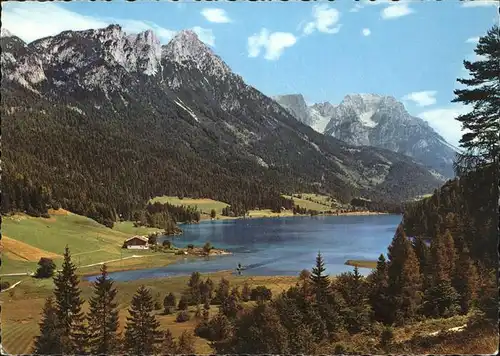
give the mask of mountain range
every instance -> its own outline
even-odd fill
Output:
[[[4,188],[3,211],[30,207],[39,196],[68,208],[85,213],[107,207],[121,214],[130,214],[134,208],[156,195],[178,195],[213,198],[246,208],[269,206],[271,198],[283,193],[312,191],[329,194],[343,203],[359,195],[377,201],[398,202],[431,191],[442,183],[442,177],[410,157],[382,148],[355,145],[317,132],[297,119],[274,100],[248,85],[191,31],[180,31],[167,45],[162,45],[152,31],[131,35],[125,33],[118,24],[106,28],[81,31],[67,31],[28,44],[6,31],[2,31],[1,111],[4,137],[3,148]],[[320,115],[337,110],[324,103],[311,108]],[[330,122],[324,129],[335,133],[336,128]]]
[[[447,178],[454,177],[453,163],[457,150],[435,131],[431,128],[427,122],[408,113],[403,104],[393,97],[371,94],[354,94],[345,96],[340,104],[334,105],[328,102],[308,106],[303,96],[299,94],[275,96],[274,99],[297,119],[320,133],[331,136],[356,146],[372,146],[386,149],[409,156]]]

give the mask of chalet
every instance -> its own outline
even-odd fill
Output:
[[[129,249],[149,249],[149,245],[148,238],[143,236],[133,236],[125,241],[126,248]]]

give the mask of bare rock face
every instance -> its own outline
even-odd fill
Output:
[[[290,100],[289,96],[280,96],[275,99],[300,121],[310,126],[321,133],[332,136],[349,144],[357,146],[372,146],[386,149],[406,155],[411,157],[446,177],[453,177],[453,161],[457,150],[449,144],[422,119],[411,116],[405,109],[403,104],[392,97],[372,94],[353,94],[346,96],[340,104],[336,106],[329,103],[315,104],[310,107],[305,106],[305,102]],[[326,125],[318,127],[317,115],[322,118],[319,122],[327,122]]]

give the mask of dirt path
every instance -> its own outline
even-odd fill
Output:
[[[7,288],[2,290],[1,292],[4,292],[14,288],[22,282],[23,281],[19,281],[15,283]]]
[[[446,330],[448,332],[459,332],[464,330],[467,326],[467,324],[465,324],[460,326],[451,328]],[[442,332],[440,331],[436,331],[428,334],[430,336],[435,336]]]
[[[28,276],[33,275],[33,272],[23,272],[21,273],[13,273],[5,274],[1,274],[0,277],[17,276]]]
[[[83,268],[96,266],[105,264],[115,262],[121,261],[133,258],[138,258],[147,257],[143,255],[133,255],[131,256],[130,256],[119,259],[110,260],[96,263],[87,265],[81,266],[78,268]]]
[[[131,255],[133,256],[123,257],[123,258],[104,261],[91,264],[80,266],[77,268],[83,268],[96,266],[105,264],[115,262],[121,261],[133,258],[138,258],[147,257],[147,255]],[[33,276],[35,272],[25,272],[21,273],[16,273],[4,274],[0,275],[0,277],[17,276]],[[57,270],[58,272],[61,270]],[[8,288],[12,288],[12,285],[11,287]]]

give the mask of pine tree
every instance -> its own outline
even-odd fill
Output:
[[[179,338],[177,344],[176,354],[193,354],[195,353],[194,342],[194,337],[191,332],[185,331],[184,331]]]
[[[79,280],[76,274],[76,266],[72,263],[69,249],[66,245],[62,267],[54,279],[54,283],[55,287],[54,292],[57,311],[57,316],[60,328],[61,344],[61,351],[63,354],[70,353],[76,353],[81,354],[85,352],[87,337],[84,322],[84,315],[81,309],[84,302],[80,295]]]
[[[250,286],[249,286],[247,282],[245,282],[243,286],[241,295],[241,299],[243,302],[247,302],[250,300],[251,292]]]
[[[285,354],[289,352],[288,335],[287,331],[280,322],[280,318],[277,314],[275,309],[268,304],[259,304],[248,313],[243,315],[235,321],[233,337],[227,342],[214,344],[217,353],[267,354]]]
[[[279,316],[281,324],[285,327],[288,332],[290,349],[299,354],[314,354],[316,344],[315,342],[314,335],[310,327],[306,323],[303,313],[299,306],[302,303],[297,303],[297,300],[289,296],[293,294],[296,298],[302,298],[296,295],[300,293],[298,287],[292,287],[293,289],[280,295],[273,303],[274,306]]]
[[[164,335],[161,348],[161,352],[163,355],[168,354],[176,354],[177,350],[177,343],[176,343],[170,330],[168,329],[167,329]]]
[[[460,296],[459,301],[462,314],[467,314],[477,296],[478,286],[479,281],[478,277],[478,273],[476,268],[469,256],[469,252],[467,248],[465,248],[460,255],[458,259],[453,280],[453,285]]]
[[[453,275],[456,256],[455,251],[453,238],[448,230],[443,234],[438,234],[432,239],[431,244],[432,267],[431,268],[433,272],[433,284],[436,285],[443,281],[451,281]]]
[[[390,322],[395,322],[401,324],[414,318],[421,301],[421,277],[419,269],[419,264],[412,246],[405,233],[401,223],[397,229],[396,233],[391,244],[388,249],[389,264],[388,265],[388,294],[390,295],[392,308],[392,315],[389,319]]]
[[[35,354],[45,355],[54,354],[61,354],[61,339],[59,333],[59,326],[57,316],[57,311],[52,297],[49,297],[46,301],[42,313],[42,319],[40,323],[40,335],[36,337],[33,352]]]
[[[179,301],[178,306],[178,310],[182,311],[183,310],[187,310],[189,305],[188,300],[189,299],[185,296],[182,296]]]
[[[219,311],[230,319],[235,319],[239,311],[243,309],[241,304],[239,301],[238,295],[235,293],[231,293],[230,295],[223,300],[219,306]]]
[[[353,272],[343,273],[333,282],[334,290],[339,294],[338,302],[340,299],[343,303],[338,303],[340,308],[339,313],[341,315],[346,328],[351,333],[358,333],[368,329],[370,326],[371,316],[372,312],[371,307],[368,303],[368,291],[366,283],[363,277],[359,274],[359,270],[356,266]],[[327,324],[332,319],[337,319],[332,315],[327,319]],[[330,305],[335,304],[330,302]]]
[[[176,305],[176,299],[174,294],[173,293],[169,293],[164,299],[163,306],[164,304],[164,313],[167,314],[171,314],[174,309],[175,309]]]
[[[480,287],[479,288],[480,294],[477,301],[477,307],[481,314],[483,320],[482,321],[496,327],[498,324],[498,297],[498,272],[493,269],[491,270],[482,272],[481,275]]]
[[[444,233],[443,237],[443,241],[444,253],[446,254],[446,258],[448,261],[447,266],[448,270],[446,272],[450,281],[453,276],[453,275],[455,268],[456,253],[455,249],[455,245],[453,237],[450,231],[446,230]]]
[[[309,270],[305,269],[300,272],[299,277],[299,281],[298,283],[305,297],[307,297],[310,295],[311,283],[311,273]]]
[[[201,276],[199,272],[193,272],[188,282],[188,290],[187,297],[190,305],[196,305],[200,303],[201,301],[200,285],[201,281]]]
[[[417,258],[419,262],[419,267],[422,277],[423,287],[424,291],[431,283],[430,279],[431,275],[430,269],[431,265],[431,259],[430,250],[428,246],[422,237],[416,237],[413,243],[413,247]]]
[[[229,296],[230,290],[230,284],[228,280],[222,277],[218,285],[217,289],[215,293],[215,302],[220,304]]]
[[[449,280],[443,280],[437,282],[431,287],[425,290],[423,308],[424,314],[431,317],[449,317],[455,315],[459,310],[459,296]]]
[[[469,72],[470,79],[457,79],[458,82],[469,87],[465,89],[458,89],[454,91],[456,98],[452,101],[473,106],[472,112],[461,115],[456,119],[462,123],[462,128],[465,132],[460,141],[462,151],[456,164],[456,170],[459,176],[478,167],[493,163],[497,167],[500,155],[500,110],[500,96],[499,92],[500,82],[500,41],[499,28],[497,24],[486,33],[486,35],[480,38],[475,50],[476,55],[480,56],[476,62],[464,61],[464,66]]]
[[[216,342],[222,342],[228,340],[231,335],[232,331],[232,326],[230,321],[223,313],[219,313],[209,322],[208,326],[209,336],[209,340]]]
[[[313,291],[316,297],[316,302],[319,304],[323,303],[326,299],[329,293],[330,281],[328,275],[322,274],[327,270],[324,266],[324,262],[320,252],[319,251],[316,260],[316,264],[314,268],[313,266],[312,272],[310,277]]]
[[[161,334],[158,330],[160,324],[156,319],[153,313],[153,299],[150,291],[143,286],[138,288],[132,299],[131,306],[128,311],[130,315],[127,319],[125,330],[125,348],[127,352],[138,355],[149,355],[155,353],[157,345],[161,340]]]
[[[113,285],[113,281],[108,278],[107,268],[104,263],[101,268],[101,274],[93,284],[94,294],[89,301],[90,311],[88,315],[89,343],[90,349],[92,354],[113,354],[116,350],[118,345],[117,332],[119,322],[117,304],[115,300],[117,292]]]
[[[388,265],[383,254],[381,254],[378,260],[376,269],[372,272],[368,278],[369,288],[369,302],[373,310],[373,316],[375,320],[384,323],[388,323],[390,319],[390,306],[388,292]]]

